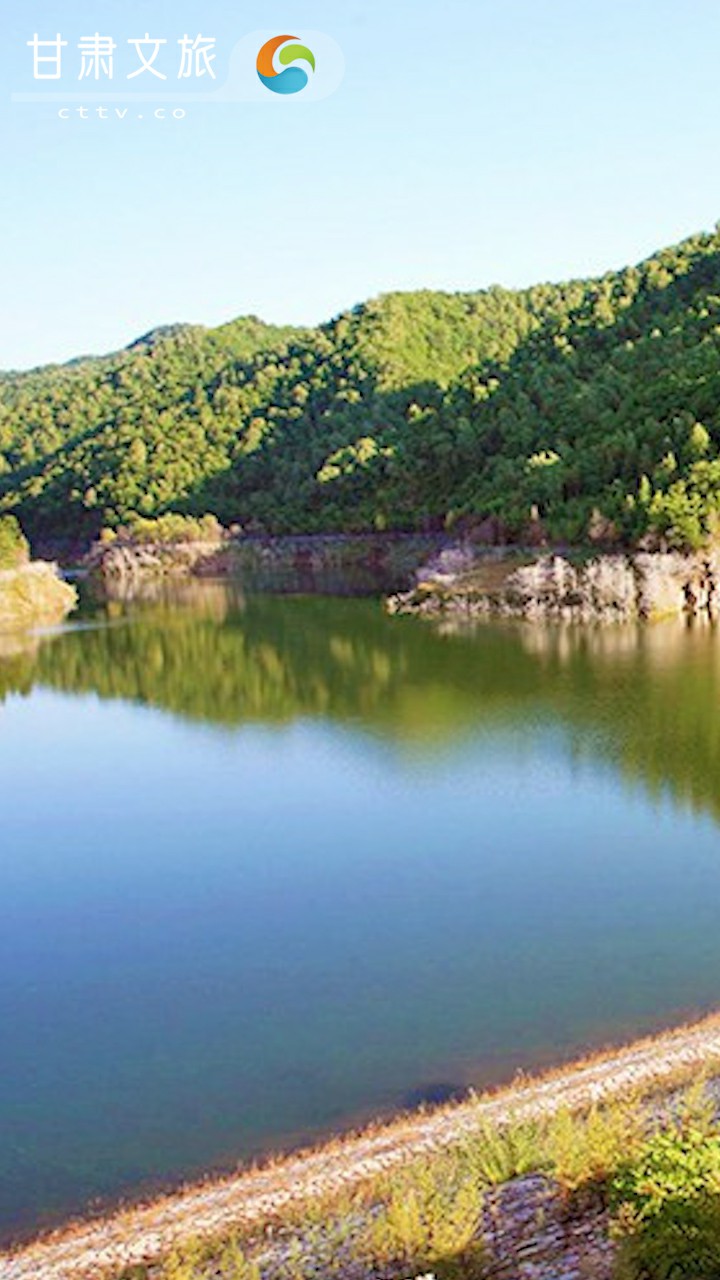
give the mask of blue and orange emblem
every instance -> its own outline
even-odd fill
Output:
[[[281,35],[268,40],[261,48],[256,61],[257,72],[260,80],[272,92],[285,95],[298,93],[305,88],[309,80],[308,72],[304,68],[292,65],[298,61],[307,62],[314,73],[316,66],[315,56],[309,48],[297,42],[299,38],[291,35]],[[284,69],[276,69],[275,56]]]

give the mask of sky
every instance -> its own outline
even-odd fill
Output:
[[[314,324],[381,292],[419,288],[475,290],[496,283],[513,286],[599,273],[640,259],[720,219],[720,5],[711,0],[489,0],[239,0],[39,0],[6,8],[0,63],[4,83],[0,236],[4,304],[0,318],[0,368],[21,368],[119,348],[159,324],[181,322],[214,325],[247,313],[275,322]],[[63,101],[12,101],[12,93],[65,93],[71,110],[88,85],[71,68],[57,85],[34,84],[30,39],[67,38],[67,67],[80,37],[97,32],[114,37],[119,47],[147,32],[172,44],[187,33],[215,38],[217,82],[227,74],[231,47],[255,31],[280,34],[327,33],[341,48],[347,69],[338,90],[320,99],[275,95],[234,102],[188,101],[182,120],[137,119],[136,83],[116,79],[112,87],[133,109],[124,120],[57,116]],[[189,98],[210,81],[188,83]]]

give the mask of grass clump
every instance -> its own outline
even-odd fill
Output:
[[[238,1241],[232,1237],[219,1248],[201,1240],[190,1241],[172,1252],[164,1262],[158,1280],[215,1280],[220,1277],[224,1280],[262,1280],[261,1272],[257,1263],[248,1257]]]
[[[592,1107],[586,1114],[574,1115],[565,1109],[549,1120],[544,1143],[549,1171],[566,1194],[571,1195],[591,1187],[602,1188],[615,1173],[640,1150],[647,1135],[648,1121],[647,1109],[638,1103],[626,1101]]]
[[[379,1207],[373,1217],[364,1242],[369,1264],[396,1272],[403,1267],[408,1275],[429,1267],[436,1269],[438,1278],[451,1277],[473,1280],[482,1275],[482,1251],[478,1242],[482,1221],[483,1189],[461,1160],[457,1162],[426,1160],[395,1180],[388,1197]]]
[[[467,1139],[458,1150],[458,1159],[466,1164],[469,1175],[487,1187],[497,1186],[516,1177],[536,1171],[546,1164],[543,1126],[537,1121],[516,1120],[502,1126],[486,1120],[477,1128],[472,1137]]]

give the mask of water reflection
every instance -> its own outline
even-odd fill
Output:
[[[87,600],[81,622],[52,637],[4,640],[0,655],[0,696],[42,686],[70,693],[92,692],[103,698],[121,698],[220,726],[284,723],[317,716],[362,728],[417,754],[453,750],[468,736],[505,725],[517,728],[544,720],[562,723],[580,756],[601,756],[628,777],[720,815],[720,641],[715,626],[701,621],[598,628],[481,624],[474,630],[385,617],[377,601],[244,595],[240,588],[222,582],[151,583],[101,605]]]

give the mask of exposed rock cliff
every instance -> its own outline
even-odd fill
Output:
[[[489,581],[488,564],[476,562],[459,548],[454,564],[446,553],[446,563],[432,563],[419,572],[417,584],[410,592],[389,597],[386,605],[390,613],[412,613],[430,617],[448,615],[474,617],[491,615],[529,619],[554,619],[576,622],[602,622],[638,619],[648,620],[685,613],[714,615],[720,607],[720,556],[716,552],[691,555],[646,552],[629,555],[616,554],[600,555],[577,563],[550,553],[529,564],[514,568],[506,561],[500,582]]]

